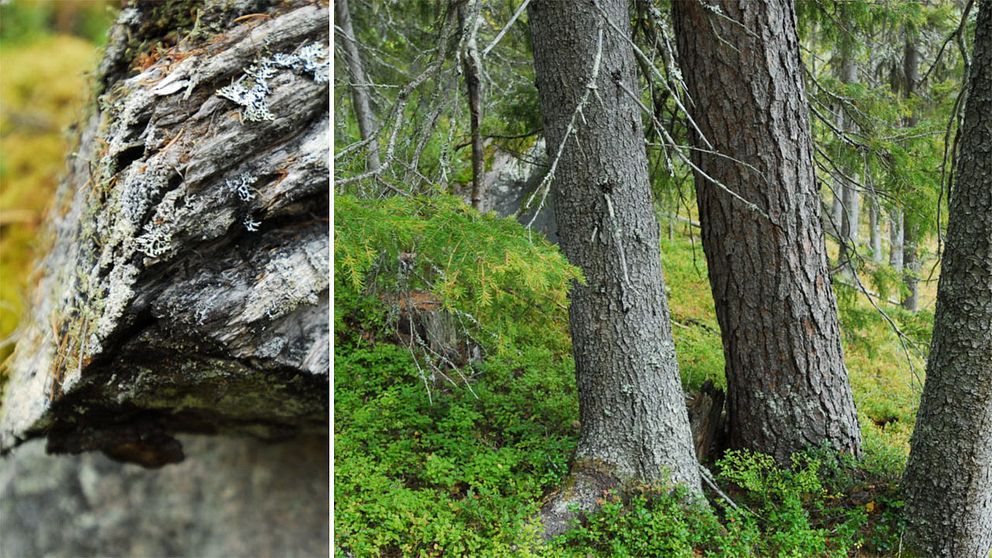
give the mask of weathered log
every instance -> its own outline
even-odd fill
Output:
[[[329,208],[327,43],[329,14],[322,2],[264,0],[157,2],[138,1],[121,11],[98,72],[98,100],[85,122],[49,219],[53,242],[41,266],[32,309],[14,355],[0,413],[0,451],[6,452],[24,440],[47,435],[50,453],[100,449],[117,458],[155,467],[184,458],[174,433],[244,433],[271,440],[328,432],[328,364]]]

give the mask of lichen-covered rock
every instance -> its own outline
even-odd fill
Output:
[[[183,459],[174,432],[244,433],[267,439],[283,439],[302,434],[327,435],[328,402],[329,178],[328,166],[328,8],[320,2],[260,0],[232,2],[214,0],[165,3],[139,0],[122,10],[98,73],[99,97],[84,124],[51,214],[51,248],[41,267],[31,313],[14,355],[0,413],[0,451],[6,452],[24,440],[48,435],[50,451],[73,453],[100,448],[113,457],[154,467]]]

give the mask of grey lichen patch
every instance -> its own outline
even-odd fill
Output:
[[[236,194],[240,201],[245,202],[251,202],[256,196],[253,190],[252,186],[257,180],[257,178],[248,173],[241,173],[237,178],[225,180],[225,186]]]
[[[296,72],[309,73],[316,83],[328,83],[328,66],[327,53],[323,46],[318,43],[313,43],[302,47],[294,54],[278,53],[271,57],[264,58],[244,70],[244,74],[233,83],[217,90],[216,95],[227,99],[242,107],[242,116],[245,121],[252,122],[270,121],[276,118],[270,110],[267,98],[271,92],[268,81],[276,75],[279,69],[289,69]]]
[[[280,256],[269,262],[260,275],[261,279],[254,285],[245,305],[245,309],[242,318],[250,322],[275,319],[289,313],[301,304],[316,304],[319,293],[327,289],[329,285],[329,266],[326,254],[326,243],[315,241],[306,244],[303,250],[291,252]]]
[[[109,335],[117,325],[120,318],[133,295],[132,287],[139,270],[132,265],[124,264],[113,268],[108,276],[106,293],[102,300],[103,310],[96,324],[95,335],[101,339]]]
[[[541,505],[540,520],[544,527],[544,538],[549,539],[561,534],[576,520],[600,507],[604,494],[608,491],[623,487],[610,466],[596,460],[580,459],[573,463],[570,473],[561,489],[549,495]]]

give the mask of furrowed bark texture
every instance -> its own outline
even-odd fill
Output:
[[[661,480],[665,474],[697,491],[700,483],[675,353],[660,261],[659,228],[650,193],[643,130],[638,105],[625,91],[636,91],[635,61],[631,46],[606,23],[605,17],[629,35],[627,0],[594,1],[535,0],[529,7],[537,80],[550,160],[555,161],[561,142],[566,142],[554,175],[555,212],[561,246],[571,262],[582,268],[587,284],[575,286],[571,293],[570,321],[580,402],[581,432],[573,475],[587,462],[621,479]],[[595,75],[594,91],[585,87]],[[574,113],[583,102],[581,116]]]
[[[74,453],[99,448],[115,458],[154,467],[184,458],[174,432],[245,433],[272,440],[303,434],[326,435],[328,404],[328,161],[327,8],[307,1],[138,2],[122,10],[101,65],[99,106],[82,125],[81,138],[51,213],[53,245],[44,262],[25,336],[18,343],[0,417],[0,449],[6,451],[26,439],[47,435],[49,451]],[[199,10],[198,30],[172,31]],[[136,54],[154,52],[159,45],[166,50],[160,56],[135,59]],[[237,17],[263,13],[236,23]]]
[[[941,263],[933,337],[924,388],[904,479],[908,533],[922,555],[936,557],[987,558],[992,550],[992,114],[988,111],[992,103],[992,5],[981,3],[979,9],[967,101],[957,160],[956,184],[951,192],[946,246]]]
[[[758,172],[727,158],[693,152],[696,165],[768,214],[769,219],[752,210],[697,173],[695,181],[702,225],[702,238],[726,355],[731,446],[764,451],[786,461],[792,452],[825,443],[855,455],[860,455],[860,434],[841,347],[835,300],[829,275],[814,172],[793,5],[790,0],[719,2],[721,11],[733,21],[710,12],[697,2],[673,2],[673,16],[682,66],[693,105],[689,109],[715,151],[757,167]]]

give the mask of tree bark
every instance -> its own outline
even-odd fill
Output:
[[[869,197],[870,224],[870,243],[873,262],[881,264],[884,260],[881,237],[881,207],[877,196],[873,195]]]
[[[992,550],[992,116],[987,108],[992,105],[992,5],[983,2],[979,7],[967,101],[961,133],[955,185],[950,200],[948,229],[939,282],[933,337],[927,369],[927,374],[903,485],[906,496],[906,515],[910,540],[924,556],[942,557],[987,558]]]
[[[675,353],[660,258],[659,226],[651,198],[643,130],[638,103],[628,94],[636,90],[635,59],[626,37],[630,35],[627,0],[598,1],[535,0],[529,7],[536,73],[549,157],[552,162],[556,217],[561,247],[568,259],[582,269],[586,282],[572,287],[570,321],[580,403],[581,433],[572,470],[574,496],[564,493],[557,503],[601,497],[602,478],[659,480],[667,476],[698,492],[700,483]],[[606,19],[628,35],[618,36]]]
[[[893,209],[890,213],[889,229],[890,239],[889,265],[898,272],[902,272],[903,268],[903,230],[904,215],[903,211],[898,209]]]
[[[825,443],[856,456],[861,453],[860,433],[841,348],[836,306],[829,275],[812,156],[812,149],[792,1],[718,3],[725,17],[713,13],[697,2],[673,2],[673,15],[680,59],[693,105],[690,109],[702,132],[722,158],[696,150],[692,159],[703,171],[765,212],[767,217],[749,208],[697,172],[695,180],[702,225],[702,238],[726,355],[731,446],[766,452],[785,462],[793,452]],[[728,156],[758,168],[757,172],[731,160]]]
[[[362,141],[368,141],[367,171],[377,171],[381,166],[379,155],[378,142],[374,138],[376,131],[374,115],[372,111],[369,92],[369,81],[365,72],[356,36],[353,29],[350,8],[347,0],[335,0],[334,4],[336,25],[341,29],[342,40],[340,42],[346,54],[345,59],[352,82],[349,87],[351,94],[353,108],[355,112]]]
[[[482,211],[485,195],[485,187],[484,148],[481,133],[482,109],[481,76],[481,58],[478,51],[477,40],[478,29],[481,23],[481,2],[477,0],[467,0],[465,4],[459,5],[459,15],[462,31],[462,39],[464,46],[461,53],[462,61],[462,69],[464,74],[469,105],[472,158],[472,180],[471,203],[475,209]]]
[[[249,434],[272,441],[304,434],[326,436],[328,405],[328,160],[327,9],[307,2],[207,2],[198,5],[199,25],[180,30],[178,45],[167,38],[185,21],[187,4],[140,1],[121,11],[99,70],[100,98],[81,127],[80,140],[50,214],[54,244],[42,264],[33,307],[15,351],[0,415],[0,450],[7,451],[26,439],[47,436],[49,452],[72,453],[98,449],[117,459],[155,467],[184,459],[177,432]],[[159,55],[149,66],[136,66],[140,54],[155,49]],[[261,11],[266,17],[238,18]]]
[[[903,233],[903,277],[907,293],[902,302],[902,306],[907,310],[914,311],[918,310],[919,295],[918,291],[919,275],[922,265],[918,255],[918,248],[917,244],[921,233],[919,224],[912,218],[908,219],[904,217],[902,229]],[[907,33],[904,51],[904,93],[907,100],[915,96],[915,87],[918,80],[919,54],[915,32],[911,29],[907,29]],[[912,128],[917,125],[919,119],[915,112],[906,119],[907,127]]]
[[[856,251],[859,233],[858,226],[860,215],[859,196],[855,185],[842,178],[835,180],[834,188],[842,193],[842,205],[841,233],[839,237],[839,264],[844,275],[851,276],[855,273],[854,266],[851,260],[854,256],[851,252]],[[857,64],[854,59],[853,48],[849,41],[845,41],[845,45],[841,47],[842,51],[838,75],[842,83],[849,84],[858,82]],[[842,107],[838,107],[838,129],[848,132],[856,131],[856,127],[851,119],[845,117]],[[848,174],[857,179],[860,173],[853,169],[848,169]]]

